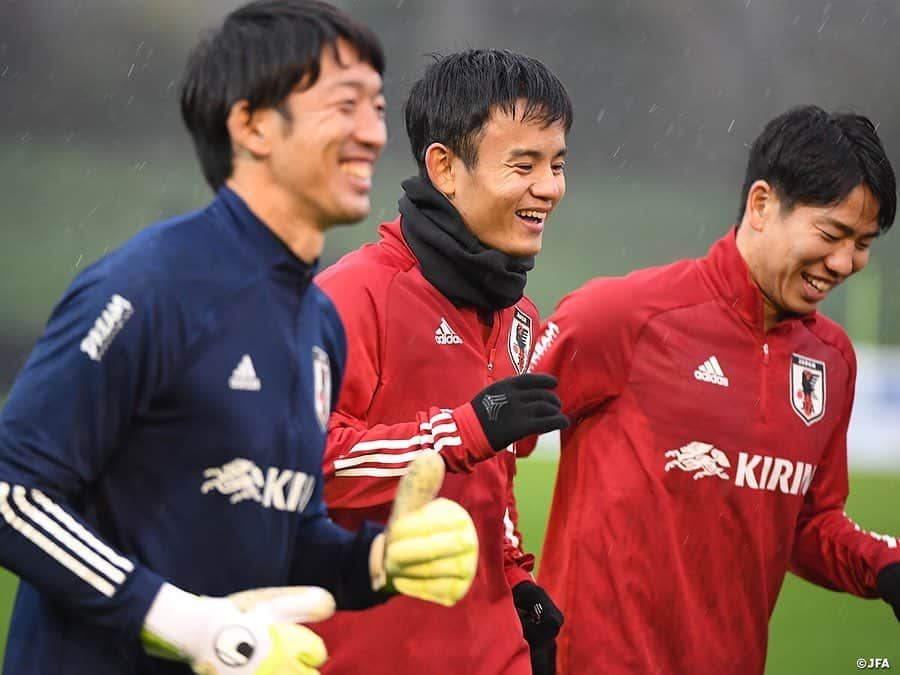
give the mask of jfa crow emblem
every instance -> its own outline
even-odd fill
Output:
[[[326,431],[331,409],[331,400],[332,396],[331,387],[330,361],[327,353],[318,346],[312,346],[313,379],[314,387],[314,400],[318,421],[322,430]]]
[[[516,307],[515,309],[508,339],[508,349],[512,363],[518,374],[524,373],[527,367],[532,345],[533,338],[531,317]]]
[[[794,353],[791,358],[791,403],[794,410],[803,421],[808,426],[820,420],[824,415],[826,403],[826,368],[824,362]]]

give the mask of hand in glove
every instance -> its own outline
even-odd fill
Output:
[[[317,587],[278,587],[249,590],[222,598],[197,597],[167,583],[161,587],[146,617],[142,634],[145,649],[151,654],[165,658],[187,661],[197,675],[315,675],[328,656],[323,641],[309,629],[294,623],[320,621],[334,614],[335,602],[329,592]]]
[[[532,648],[539,647],[555,639],[560,630],[564,620],[563,614],[543,588],[530,581],[524,581],[517,584],[512,590],[514,602],[522,624],[524,637]]]
[[[558,396],[550,390],[557,386],[557,378],[544,374],[524,374],[506,378],[489,385],[472,399],[471,404],[488,441],[495,451],[501,450],[514,442],[529,436],[567,428],[569,424],[567,418],[560,412],[561,402]]]
[[[444,477],[444,462],[436,453],[427,452],[414,459],[400,483],[386,531],[374,540],[370,555],[370,569],[375,590],[383,589],[449,606],[454,605],[466,594],[476,574],[478,555],[478,543],[476,530],[469,514],[457,503],[444,498],[435,499]]]
[[[877,578],[877,591],[886,602],[890,604],[899,622],[900,620],[900,563],[895,563],[889,565],[882,569]]]

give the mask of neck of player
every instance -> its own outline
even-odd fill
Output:
[[[282,192],[270,185],[256,184],[250,177],[244,176],[239,179],[233,176],[226,181],[226,185],[238,195],[253,213],[301,260],[308,264],[314,263],[322,253],[325,238],[324,231],[299,211],[294,201]]]

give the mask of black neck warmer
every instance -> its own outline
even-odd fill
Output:
[[[402,235],[418,260],[425,278],[458,307],[471,306],[485,310],[498,310],[512,306],[522,297],[526,281],[526,275],[534,266],[534,257],[514,258],[482,244],[466,227],[457,211],[447,199],[426,180],[420,177],[412,177],[401,183],[405,194],[399,199]]]

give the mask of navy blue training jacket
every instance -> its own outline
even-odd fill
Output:
[[[337,401],[346,355],[345,333],[333,305],[311,281],[315,268],[300,261],[231,191],[224,187],[205,210],[151,226],[82,273],[65,293],[14,386],[0,416],[0,563],[21,577],[7,648],[5,675],[189,673],[188,667],[145,656],[138,640],[143,619],[163,580],[197,594],[222,595],[253,587],[292,584],[320,585],[334,592],[339,608],[362,608],[376,603],[368,573],[368,551],[377,530],[369,526],[352,535],[329,521],[322,498],[322,461],[328,415]]]

